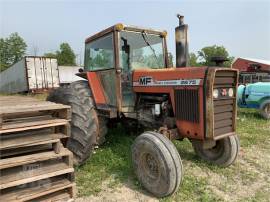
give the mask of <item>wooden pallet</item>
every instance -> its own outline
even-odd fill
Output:
[[[71,114],[69,106],[43,101],[39,101],[29,97],[13,96],[0,97],[0,175],[0,201],[66,201],[75,197],[75,190],[73,160],[73,155],[68,149],[64,148],[62,143],[66,138],[70,136],[70,127],[69,122]]]
[[[0,128],[2,133],[7,132],[14,132],[18,130],[23,130],[24,127],[29,127],[26,129],[31,129],[32,126],[34,130],[38,126],[45,125],[54,126],[64,124],[71,119],[71,113],[70,106],[68,106],[51,102],[38,100],[24,96],[0,96]]]

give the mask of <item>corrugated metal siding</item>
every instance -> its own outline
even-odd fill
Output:
[[[15,93],[31,91],[41,91],[46,89],[59,87],[59,75],[58,71],[57,60],[52,58],[38,57],[27,56],[20,61],[13,65],[3,72],[0,73],[1,84],[0,85],[0,92],[5,93]]]
[[[10,67],[4,71],[0,73],[0,93],[14,93],[23,92],[28,90],[26,75],[25,64],[25,60],[23,59]]]

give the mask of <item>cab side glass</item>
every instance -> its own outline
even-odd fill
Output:
[[[91,42],[85,45],[85,69],[88,70],[100,70],[114,68],[114,56],[113,37],[113,33],[110,33],[110,34]]]

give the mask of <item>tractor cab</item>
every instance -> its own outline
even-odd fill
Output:
[[[134,70],[145,69],[163,69],[168,67],[168,59],[166,43],[166,31],[159,31],[151,29],[140,28],[132,26],[128,26],[121,24],[117,24],[96,34],[86,39],[85,44],[85,64],[84,71],[91,75],[92,77],[96,77],[98,82],[89,86],[96,86],[92,90],[95,95],[97,108],[104,109],[104,113],[108,107],[112,117],[117,115],[115,113],[111,113],[114,109],[123,112],[133,111],[135,103],[134,94],[132,90],[132,73]],[[100,89],[104,89],[103,93],[100,92]],[[88,82],[94,82],[94,80]]]

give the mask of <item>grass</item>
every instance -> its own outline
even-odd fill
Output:
[[[238,159],[233,165],[228,168],[222,168],[208,164],[198,158],[195,154],[189,141],[185,140],[181,142],[177,141],[174,142],[182,158],[184,169],[184,177],[180,188],[174,195],[159,200],[164,202],[177,201],[210,201],[238,201],[242,202],[269,201],[270,195],[270,122],[262,119],[257,110],[239,109],[237,124],[237,132],[240,138],[241,148]],[[78,197],[97,196],[108,193],[108,190],[114,194],[117,189],[126,186],[130,187],[139,193],[143,192],[143,188],[137,180],[132,169],[131,154],[131,145],[136,136],[130,135],[131,131],[127,132],[122,127],[118,127],[111,129],[106,137],[106,143],[100,147],[84,165],[76,168],[76,181],[78,192]],[[33,96],[44,101],[47,95],[41,94]],[[140,202],[140,197],[135,199]]]
[[[182,158],[184,169],[184,179],[178,192],[171,196],[161,199],[161,201],[258,201],[267,201],[270,197],[269,189],[270,179],[269,173],[270,167],[270,148],[269,144],[270,126],[270,122],[261,118],[257,111],[253,110],[240,109],[238,115],[237,131],[240,138],[241,146],[241,150],[237,162],[228,168],[222,168],[208,164],[198,158],[194,153],[191,144],[186,140],[181,142],[177,141],[174,142]],[[121,127],[110,130],[105,144],[99,148],[83,166],[76,168],[76,179],[79,197],[83,197],[91,195],[97,195],[105,191],[109,188],[113,190],[126,184],[131,182],[135,190],[139,191],[143,189],[133,173],[130,148],[135,137],[126,133]]]

